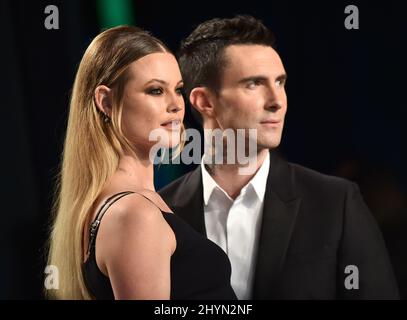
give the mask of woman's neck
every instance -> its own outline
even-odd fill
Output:
[[[120,157],[117,174],[120,178],[124,180],[123,182],[128,185],[134,189],[146,189],[150,190],[155,191],[154,182],[154,169],[152,164],[148,157],[146,158],[136,158],[131,155],[124,155]]]

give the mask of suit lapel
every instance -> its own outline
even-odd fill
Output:
[[[287,162],[282,159],[278,156],[276,150],[270,153],[270,169],[268,177],[264,201],[263,213],[259,239],[259,244],[256,264],[253,294],[253,299],[268,299],[276,297],[277,287],[281,269],[282,269],[301,201],[296,195],[293,183],[294,179],[292,170]],[[199,165],[195,170],[191,172],[176,190],[173,199],[174,212],[181,217],[187,222],[197,231],[206,237],[204,216],[203,191],[201,169]]]
[[[253,294],[253,299],[269,299],[274,297],[275,290],[278,290],[277,286],[279,277],[285,258],[300,205],[301,199],[296,197],[294,187],[292,184],[292,172],[287,162],[280,158],[272,151],[270,155],[270,169],[268,177],[264,202],[263,212],[256,266]]]
[[[204,217],[203,192],[201,169],[199,165],[188,177],[178,189],[176,192],[174,204],[175,210],[173,211],[187,222],[197,231],[206,237],[206,231]]]

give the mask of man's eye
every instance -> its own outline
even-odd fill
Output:
[[[249,81],[247,84],[247,88],[252,89],[253,89],[257,86],[261,85],[261,80],[252,80],[254,81]]]
[[[152,89],[148,89],[147,92],[148,94],[153,95],[161,95],[163,92],[164,91],[160,88],[150,88]]]
[[[285,80],[277,80],[276,82],[276,86],[279,87],[284,87],[285,85]]]

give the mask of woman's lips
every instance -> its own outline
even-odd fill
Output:
[[[177,120],[173,120],[175,121],[171,121],[161,124],[161,126],[167,129],[172,130],[176,130],[180,129],[181,123],[181,121]]]

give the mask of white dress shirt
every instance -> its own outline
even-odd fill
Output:
[[[258,243],[265,192],[270,163],[270,157],[268,153],[266,158],[254,177],[243,187],[238,197],[234,200],[218,185],[208,172],[204,165],[203,157],[201,163],[203,187],[205,225],[208,238],[222,248],[228,256],[232,264],[231,284],[238,298],[243,300],[252,298],[252,290],[257,252]]]

